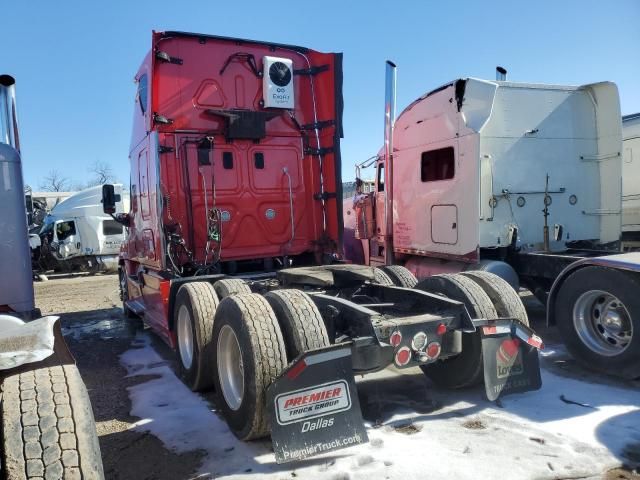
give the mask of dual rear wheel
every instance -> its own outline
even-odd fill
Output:
[[[327,346],[330,342],[324,322],[315,304],[307,294],[298,290],[276,290],[263,295],[251,293],[249,287],[237,279],[227,283],[192,282],[182,286],[177,294],[174,313],[176,324],[178,361],[183,379],[192,390],[203,390],[214,385],[221,410],[234,434],[243,441],[263,437],[269,433],[265,396],[267,388],[297,356],[306,351]],[[472,318],[490,318],[503,317],[516,318],[528,326],[528,318],[517,293],[501,278],[486,272],[468,272],[463,274],[433,276],[418,282],[415,288],[442,295],[464,303]],[[483,379],[482,347],[480,333],[462,335],[463,352],[455,357],[422,367],[424,373],[437,384],[449,388],[461,388],[481,383]],[[404,272],[393,272],[401,279]]]
[[[407,288],[414,288],[418,282],[418,281],[414,274],[405,267],[398,265],[387,265],[389,266],[375,267],[374,270],[375,282],[382,285],[397,286]]]
[[[183,285],[177,293],[174,315],[176,322],[178,363],[185,383],[194,390],[202,390],[214,385],[220,409],[234,434],[243,441],[268,436],[269,428],[266,407],[266,389],[284,370],[289,362],[305,351],[329,345],[327,332],[318,309],[308,295],[298,290],[278,290],[262,295],[251,293],[249,287],[239,279],[217,281],[213,286],[205,282],[193,282]]]
[[[525,325],[529,325],[527,314],[518,294],[505,280],[489,272],[477,271],[470,271],[465,273],[436,275],[420,280],[414,288],[438,294],[463,303],[472,319],[483,318],[515,318]],[[483,362],[481,333],[477,331],[473,333],[462,333],[462,353],[454,357],[421,367],[424,373],[435,383],[446,388],[464,388],[483,383]]]

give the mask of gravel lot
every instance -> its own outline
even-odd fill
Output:
[[[89,393],[94,411],[102,454],[106,478],[111,480],[138,479],[172,479],[189,478],[200,464],[201,456],[198,452],[178,455],[166,449],[160,440],[151,435],[130,430],[131,425],[137,420],[129,414],[131,408],[127,387],[147,381],[148,377],[125,378],[127,373],[119,361],[119,356],[130,348],[136,332],[136,325],[130,325],[123,316],[118,291],[117,275],[106,275],[56,279],[35,284],[36,303],[44,315],[60,315],[66,340],[75,357]],[[155,341],[154,347],[158,353],[173,362],[172,352],[160,341]]]
[[[139,323],[126,321],[123,317],[118,294],[117,275],[50,279],[35,284],[36,302],[43,315],[60,315],[66,340],[75,356],[92,401],[102,453],[106,478],[111,479],[170,479],[193,478],[204,460],[205,452],[197,450],[179,454],[165,447],[157,437],[148,433],[132,430],[133,424],[139,419],[130,415],[131,405],[127,388],[148,381],[154,377],[147,375],[127,376],[127,372],[120,362],[119,355],[136,346],[135,337],[143,328]],[[525,297],[532,325],[547,341],[557,341],[556,331],[544,329],[544,308],[531,297]],[[555,374],[574,379],[593,379],[593,375],[577,366],[571,358],[545,366]],[[169,367],[175,367],[173,353],[153,335],[149,335],[154,349]],[[640,478],[629,470],[602,472],[602,476],[611,479]],[[629,455],[640,463],[640,445],[631,447]],[[597,382],[620,387],[620,382],[597,376]],[[282,479],[298,476],[295,471],[282,470]],[[212,406],[212,397],[210,393],[203,398]],[[640,387],[640,383],[633,383],[634,387]]]

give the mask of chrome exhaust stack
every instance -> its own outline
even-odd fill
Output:
[[[32,276],[31,255],[28,239],[27,218],[25,204],[25,195],[22,171],[16,110],[15,89],[15,79],[8,75],[0,75],[0,222],[9,227],[3,230],[0,245],[0,312],[8,311],[26,319],[39,317],[39,312],[35,308]]]
[[[507,77],[507,71],[504,67],[498,66],[496,68],[496,81],[506,81]]]
[[[0,143],[7,144],[19,152],[19,141],[16,110],[15,91],[15,79],[9,75],[0,75]]]
[[[385,262],[388,266],[394,263],[393,246],[393,136],[396,113],[396,65],[388,59],[386,63],[385,82],[385,105],[384,136],[385,196],[384,206],[385,212]]]

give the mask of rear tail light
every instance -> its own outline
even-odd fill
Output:
[[[430,359],[434,359],[438,357],[440,355],[441,351],[441,344],[437,342],[431,342],[427,347],[426,353]]]
[[[412,340],[412,346],[413,350],[418,351],[420,351],[424,349],[427,344],[427,336],[425,332],[419,332],[414,335],[414,336]]]
[[[390,338],[390,344],[394,347],[395,347],[399,346],[402,340],[402,334],[397,330],[392,333],[392,334]]]
[[[447,329],[446,325],[440,323],[436,329],[436,334],[440,336],[444,335],[447,331]]]
[[[411,352],[409,348],[405,346],[405,347],[400,348],[397,352],[395,356],[395,361],[396,365],[401,366],[408,364],[411,359]]]

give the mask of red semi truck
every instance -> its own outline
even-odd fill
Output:
[[[414,289],[392,279],[401,276],[410,283],[416,280],[405,268],[376,268],[341,263],[342,233],[340,140],[342,136],[342,54],[317,52],[304,47],[180,32],[153,32],[151,50],[136,75],[137,90],[130,155],[131,169],[131,211],[113,216],[129,230],[120,257],[120,286],[125,313],[138,315],[175,350],[182,377],[191,390],[215,387],[221,412],[238,438],[246,440],[271,434],[277,461],[284,462],[366,441],[353,374],[373,373],[393,364],[400,369],[418,365],[436,382],[455,385],[483,381],[489,398],[541,387],[537,350],[542,343],[528,327],[518,296],[458,300],[435,293]],[[111,185],[103,188],[104,211],[114,215],[117,197]],[[490,285],[501,280],[487,276]],[[460,277],[462,291],[469,284]]]

